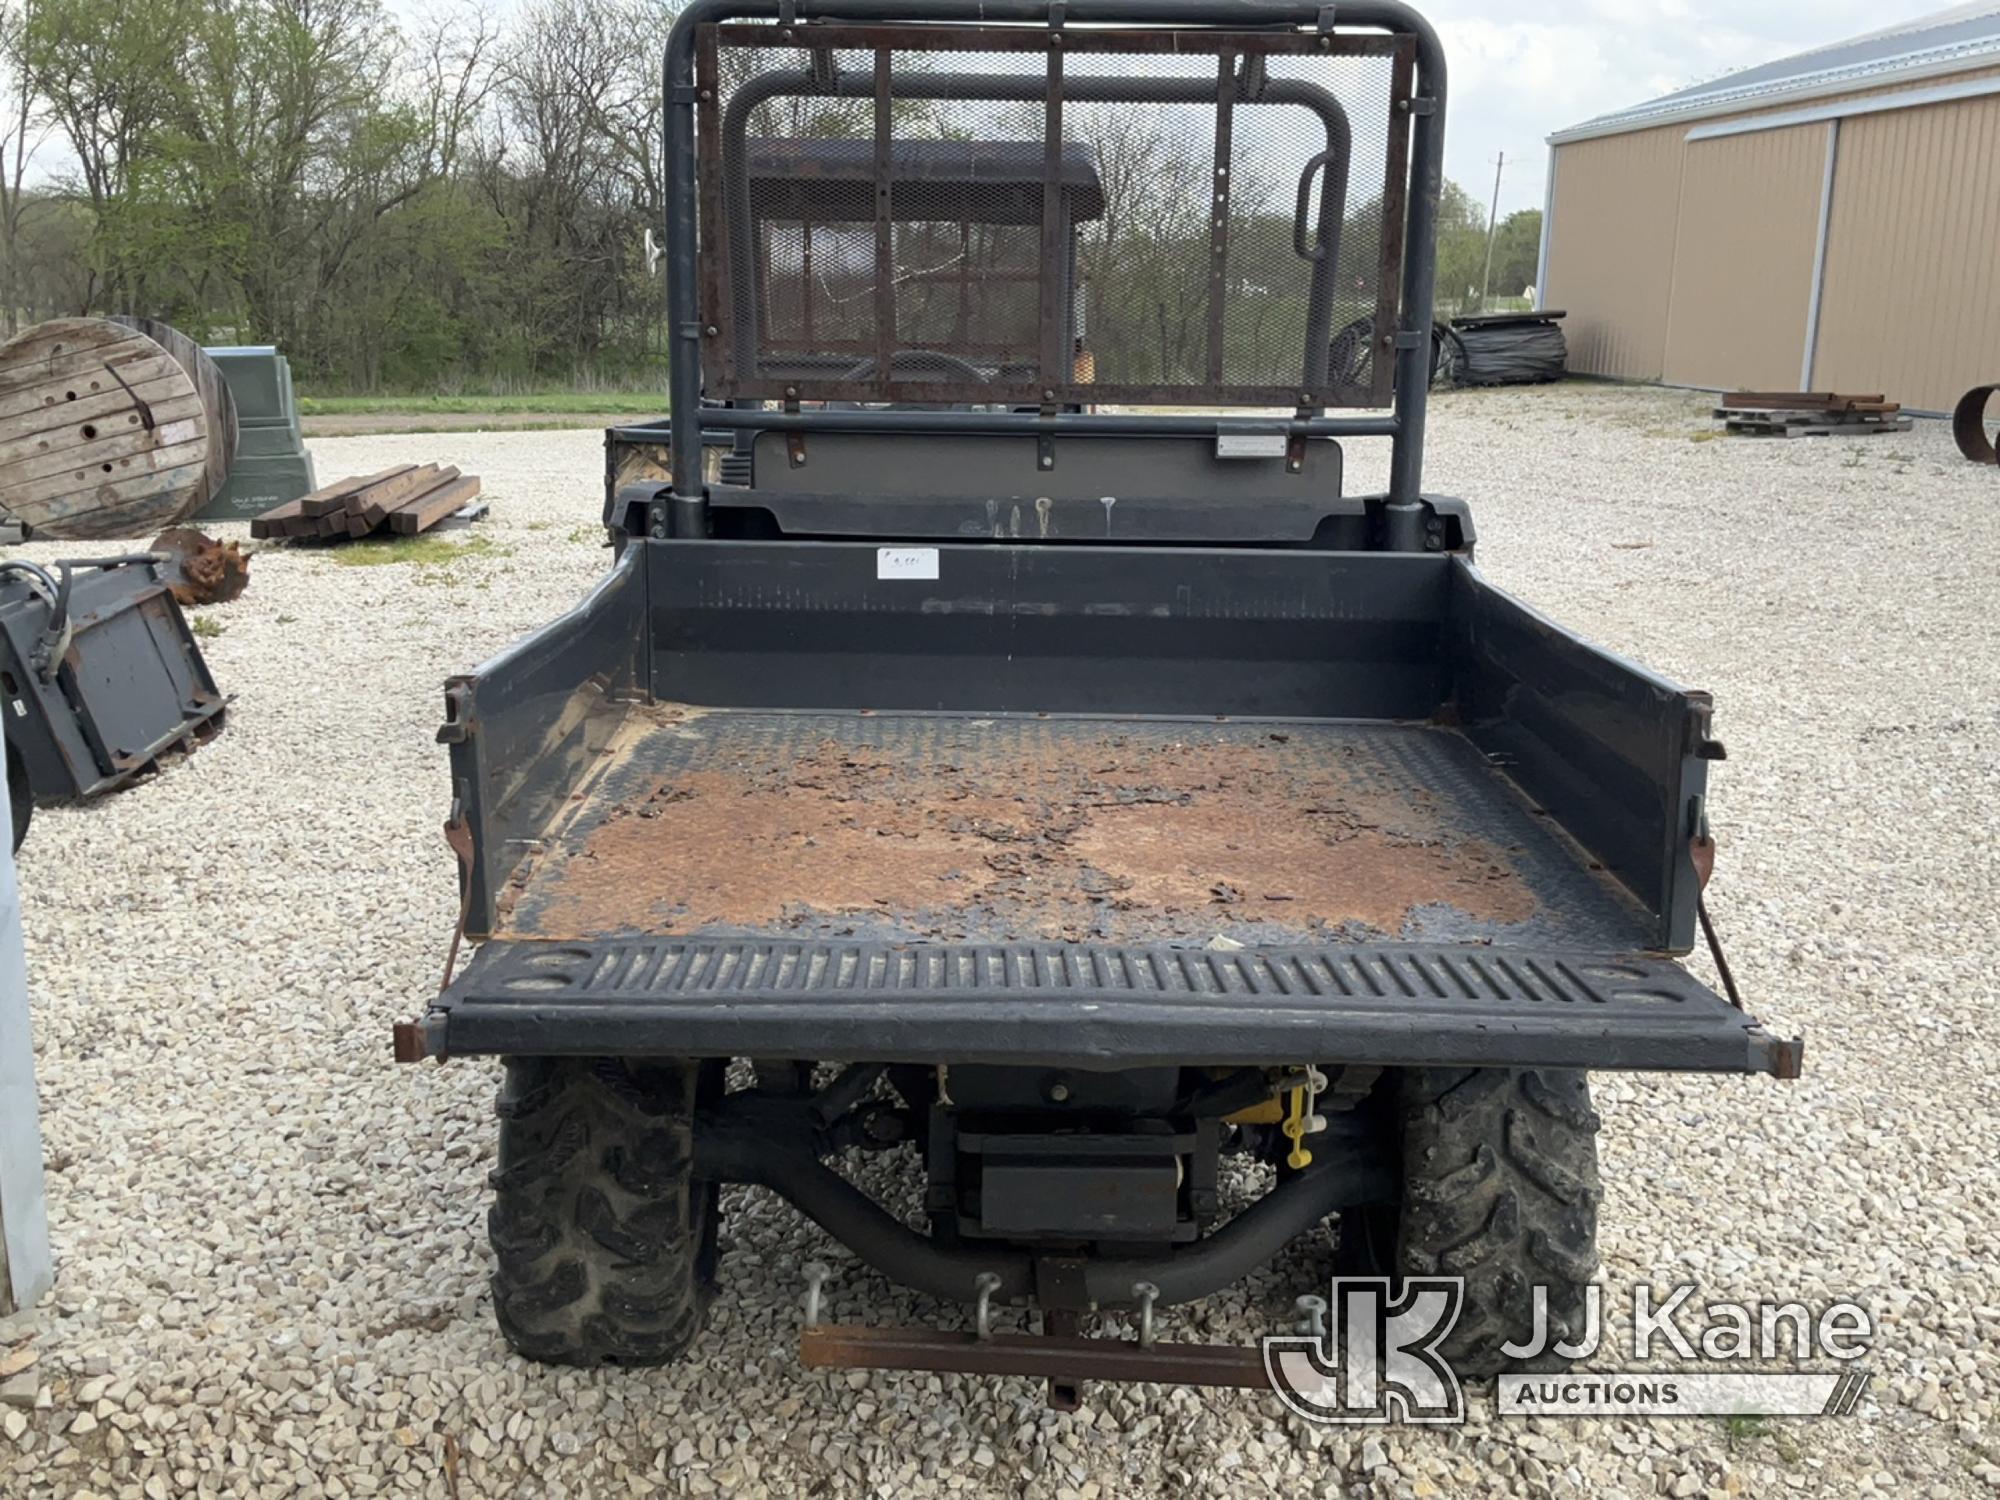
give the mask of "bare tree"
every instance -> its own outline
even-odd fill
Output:
[[[18,332],[24,289],[22,283],[23,226],[27,172],[47,131],[37,117],[35,96],[27,75],[24,47],[25,14],[16,4],[0,3],[0,337],[11,337]]]
[[[511,42],[501,57],[481,182],[488,203],[507,228],[524,332],[534,346],[582,365],[593,360],[621,307],[632,267],[642,263],[635,201],[659,190],[644,179],[646,146],[617,139],[639,108],[631,77],[633,47],[610,0],[546,0],[518,14]]]
[[[430,171],[447,177],[458,169],[462,145],[470,141],[497,83],[495,56],[502,41],[501,23],[483,2],[468,13],[457,9],[432,10],[419,17],[411,50],[418,108],[424,121]]]

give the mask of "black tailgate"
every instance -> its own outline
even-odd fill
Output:
[[[1233,950],[1047,944],[918,944],[654,937],[583,942],[497,941],[486,943],[425,1019],[428,1053],[798,1057],[918,1063],[990,1063],[1106,1069],[1175,1064],[1257,1065],[1312,1061],[1392,1065],[1543,1066],[1798,1075],[1801,1043],[1778,1040],[1668,959],[1471,945],[1393,944]]]

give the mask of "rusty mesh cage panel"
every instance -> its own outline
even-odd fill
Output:
[[[779,26],[730,23],[705,27],[699,52],[705,389],[718,397],[983,405],[1143,403],[1347,406],[1388,404],[1390,360],[1375,357],[1395,320],[1406,187],[1411,51],[1407,38],[1297,34],[1065,30],[1058,41],[1043,27]]]

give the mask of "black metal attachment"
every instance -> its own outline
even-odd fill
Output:
[[[169,752],[190,750],[222,728],[226,706],[179,608],[160,576],[158,554],[131,554],[97,559],[60,561],[53,571],[17,559],[0,564],[0,708],[8,712],[7,749],[35,803],[45,804],[85,799],[122,787],[150,770]]]

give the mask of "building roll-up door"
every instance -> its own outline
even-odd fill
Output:
[[[1811,314],[1811,297],[1833,128],[1826,122],[1688,141],[1683,175],[1664,363],[1664,381],[1690,387],[1787,390],[1799,387]]]
[[[1945,413],[1973,385],[2000,379],[2000,94],[1913,107],[1840,120],[1838,164],[1831,204],[1815,352],[1809,383],[1815,389],[1884,393],[1912,409]]]

